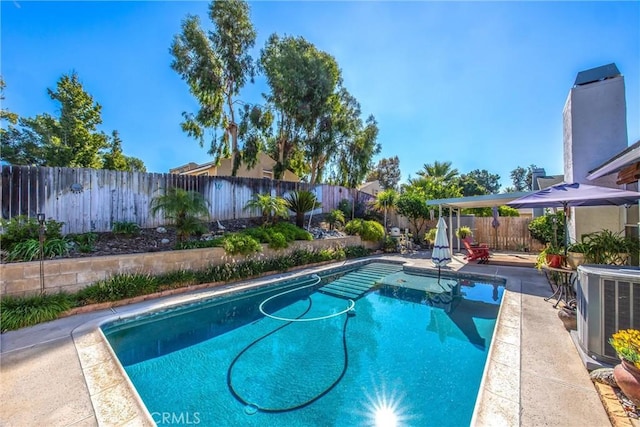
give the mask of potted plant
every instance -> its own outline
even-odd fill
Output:
[[[590,233],[583,236],[582,240],[589,248],[587,255],[587,262],[595,264],[623,265],[627,264],[631,254],[637,254],[638,248],[637,241],[623,236],[621,232],[617,233],[605,229],[598,232]]]
[[[583,241],[581,242],[577,242],[569,245],[567,249],[567,260],[566,258],[567,265],[573,269],[577,269],[578,266],[584,264],[588,253],[590,249],[589,245]]]
[[[612,335],[609,342],[622,362],[615,366],[613,374],[618,386],[623,392],[636,406],[640,406],[640,331],[633,329],[628,329],[624,330],[620,330]]]
[[[456,230],[456,235],[459,239],[464,240],[469,238],[472,236],[472,232],[470,228],[471,227],[463,226]]]
[[[435,243],[435,238],[437,229],[435,228],[430,228],[425,234],[424,239],[427,244],[429,248],[432,248],[434,243]]]
[[[560,268],[564,263],[564,251],[562,247],[555,246],[548,243],[545,248],[541,251],[537,258],[535,267],[540,270],[544,264],[553,268]]]

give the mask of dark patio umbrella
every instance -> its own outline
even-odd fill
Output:
[[[605,206],[610,205],[614,206],[629,205],[634,203],[640,199],[640,193],[636,192],[605,187],[589,185],[578,183],[567,184],[563,183],[546,188],[522,197],[507,203],[507,205],[516,208],[542,208],[561,207],[565,210],[570,207],[589,206]],[[566,214],[564,221],[565,231],[565,252],[566,250],[566,239],[569,237],[566,229]]]

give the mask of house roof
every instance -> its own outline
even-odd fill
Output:
[[[617,172],[626,166],[636,162],[640,161],[640,140],[639,140],[627,148],[595,169],[591,170],[587,176],[587,179],[593,180],[606,175]]]

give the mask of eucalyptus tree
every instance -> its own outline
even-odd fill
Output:
[[[386,158],[381,159],[373,170],[367,175],[366,180],[371,181],[378,180],[383,189],[397,189],[401,176],[398,156]]]
[[[507,190],[513,189],[514,191],[505,191],[510,192],[531,191],[533,188],[533,182],[532,178],[533,174],[533,170],[537,168],[537,166],[532,164],[528,168],[524,168],[519,166],[510,172],[510,176],[512,180],[513,184],[513,188],[508,188]]]
[[[238,129],[234,109],[235,100],[248,78],[252,80],[255,74],[255,67],[249,52],[255,43],[256,33],[250,19],[250,9],[248,3],[242,0],[212,1],[209,7],[209,16],[215,28],[207,33],[201,28],[198,16],[188,15],[182,23],[182,32],[174,37],[170,51],[174,59],[170,65],[188,84],[190,92],[200,104],[200,108],[196,114],[183,112],[182,130],[199,141],[204,146],[206,132],[222,128],[224,132],[219,141],[214,137],[210,143],[209,153],[218,161],[223,157],[231,157],[233,166],[232,174],[235,175],[241,161],[238,139]]]
[[[363,127],[361,126],[357,134],[353,140],[346,144],[342,144],[339,150],[337,162],[338,166],[337,177],[337,182],[341,185],[351,188],[354,188],[361,184],[369,172],[372,168],[372,160],[374,156],[380,153],[381,147],[377,141],[377,137],[379,130],[375,119],[371,114]]]
[[[261,52],[259,65],[265,76],[271,92],[265,96],[267,101],[274,109],[276,133],[270,151],[277,163],[274,169],[274,178],[281,178],[287,168],[301,175],[311,171],[309,164],[293,161],[300,156],[309,155],[316,166],[323,160],[319,158],[320,150],[316,148],[331,140],[324,133],[330,123],[328,118],[334,105],[332,97],[340,80],[340,72],[334,57],[321,51],[303,38],[287,36],[281,37],[272,33]],[[309,141],[317,147],[310,147],[305,154],[305,145]]]

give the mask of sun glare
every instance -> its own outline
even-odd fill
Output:
[[[393,408],[387,407],[381,407],[376,410],[375,415],[375,427],[397,427],[397,423],[398,421],[397,416]]]
[[[411,417],[406,414],[407,408],[404,408],[401,403],[402,399],[396,392],[388,393],[384,385],[380,388],[376,388],[374,397],[367,393],[366,397],[368,401],[366,405],[366,414],[364,414],[368,420],[367,425],[374,427],[402,427]]]

